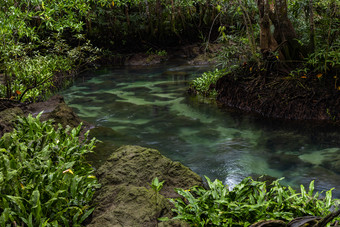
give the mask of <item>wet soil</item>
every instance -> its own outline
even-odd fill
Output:
[[[340,123],[340,92],[337,86],[336,71],[324,75],[321,73],[311,73],[299,75],[289,74],[287,70],[279,66],[279,63],[273,63],[272,65],[264,64],[261,67],[255,64],[246,64],[235,71],[224,76],[217,81],[215,88],[218,93],[217,100],[221,107],[230,107],[239,109],[248,112],[254,112],[262,115],[266,117],[295,120],[317,120]]]

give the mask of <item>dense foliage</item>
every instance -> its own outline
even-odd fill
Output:
[[[187,190],[181,189],[176,189],[177,193],[184,197],[177,199],[170,199],[175,206],[174,212],[177,213],[176,219],[182,220],[194,226],[248,226],[258,221],[274,219],[279,220],[289,221],[297,217],[308,216],[317,216],[324,217],[330,213],[339,204],[338,200],[332,198],[332,190],[326,191],[326,196],[322,198],[319,192],[314,193],[314,181],[311,182],[308,193],[301,184],[300,193],[289,187],[285,187],[280,184],[278,179],[268,186],[265,182],[254,181],[250,178],[246,178],[231,190],[219,180],[212,181],[206,177],[210,189],[199,187],[193,187]]]
[[[98,45],[111,49],[127,49],[132,47],[134,51],[152,48],[158,49],[164,46],[171,46],[180,44],[186,42],[205,41],[207,38],[212,25],[216,32],[220,22],[214,19],[219,15],[217,8],[219,1],[215,0],[210,1],[176,0],[117,0],[112,2],[111,7],[102,7],[98,4],[92,13],[93,17],[87,24],[88,29],[91,39]],[[218,35],[215,31],[214,36]]]
[[[318,0],[311,1],[307,0],[300,1],[294,0],[285,1],[288,9],[277,5],[279,1],[266,1],[271,10],[267,13],[271,14],[276,13],[281,10],[287,10],[288,23],[292,23],[292,30],[287,32],[296,33],[296,37],[294,37],[298,44],[289,46],[289,50],[298,52],[300,56],[291,56],[291,60],[285,55],[285,60],[297,61],[295,66],[301,63],[307,63],[303,65],[311,70],[316,70],[325,72],[335,67],[335,65],[339,66],[339,51],[340,41],[339,36],[340,30],[339,9],[340,5],[339,1],[333,0],[324,1]],[[227,14],[232,15],[232,12],[238,16],[236,24],[228,23],[222,23],[220,28],[221,34],[221,38],[226,44],[226,51],[236,53],[241,50],[236,50],[230,46],[236,45],[241,47],[248,46],[244,51],[251,51],[254,58],[258,58],[261,51],[258,47],[263,48],[261,45],[261,24],[263,19],[260,13],[260,1],[246,0],[248,1],[231,0],[220,2],[223,14]],[[277,49],[270,49],[281,59],[278,52],[282,51],[288,40],[280,40],[274,47]],[[226,54],[225,61],[231,62],[230,58],[245,60],[242,56],[242,52],[235,54]],[[273,28],[281,25],[275,25],[275,21],[268,21]],[[274,37],[276,32],[284,33],[286,31],[274,31]],[[235,40],[235,36],[240,38]]]
[[[327,90],[333,94],[340,90],[339,78],[340,58],[340,38],[339,1],[333,0],[322,1],[318,0],[308,0],[298,1],[294,0],[258,1],[249,0],[245,1],[235,0],[219,1],[218,9],[226,20],[222,20],[219,28],[220,34],[219,41],[223,43],[221,50],[217,57],[217,63],[223,68],[243,68],[249,72],[235,73],[239,77],[246,77],[250,80],[260,76],[265,77],[269,75],[280,77],[284,80],[290,80],[292,84],[297,84],[296,92],[301,88],[306,90],[319,89]],[[215,86],[209,84],[211,78],[204,73],[201,78],[196,79],[193,83],[205,84],[203,93],[199,85],[197,91],[202,94],[206,94],[210,87]]]
[[[42,99],[45,95],[43,91],[47,92],[56,85],[53,76],[61,72],[69,71],[93,59],[93,57],[89,54],[98,51],[92,47],[84,35],[84,18],[88,17],[88,13],[91,9],[90,4],[93,1],[88,0],[52,1],[24,0],[20,1],[12,0],[0,1],[0,73],[3,83],[0,84],[0,95],[9,99],[16,99],[21,101]],[[64,76],[62,73],[58,76]]]
[[[41,122],[38,115],[36,119],[29,115],[27,118],[19,118],[18,122],[13,132],[5,134],[0,140],[0,226],[13,226],[78,226],[92,213],[93,209],[90,204],[95,188],[99,187],[97,180],[93,175],[93,169],[84,160],[84,155],[93,150],[96,140],[94,139],[86,143],[87,133],[84,141],[80,141],[79,136],[81,129],[81,125],[71,130],[70,128],[64,129],[60,126],[56,129],[51,121]]]

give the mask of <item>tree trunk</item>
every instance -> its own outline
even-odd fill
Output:
[[[4,74],[4,78],[6,90],[6,97],[9,98],[11,97],[11,83],[10,78],[6,72]]]
[[[260,48],[262,53],[270,51],[274,51],[277,47],[278,45],[271,32],[271,24],[269,15],[270,11],[270,8],[268,0],[258,0],[258,6],[260,17]]]
[[[129,9],[128,5],[127,4],[123,7],[125,7],[125,13],[128,27],[129,30],[130,24]]]
[[[162,13],[162,4],[160,0],[157,0],[156,3],[156,14],[157,16],[156,27],[158,30],[159,38],[163,38],[164,28],[163,30],[162,16],[163,18]]]
[[[275,0],[275,2],[274,6],[272,11],[271,9],[269,16],[275,27],[274,33],[274,37],[278,43],[279,44],[283,43],[283,42],[295,39],[297,37],[296,34],[295,30],[292,24],[288,18],[287,0]]]
[[[260,44],[261,50],[265,51],[279,51],[279,56],[280,60],[284,60],[288,63],[303,59],[302,48],[297,40],[297,36],[294,28],[291,22],[288,17],[287,0],[274,0],[270,5],[268,0],[258,0],[258,5],[260,16],[260,25],[261,31]],[[274,33],[272,34],[270,29],[271,23],[274,25]]]
[[[313,0],[309,0],[309,17],[310,33],[309,48],[309,52],[314,52],[316,44],[315,29],[314,17],[314,13]]]
[[[171,0],[171,9],[170,13],[171,17],[171,27],[173,32],[175,32],[176,28],[175,30],[175,13],[174,0]]]
[[[151,34],[153,37],[153,30],[152,19],[150,13],[149,3],[148,0],[145,0],[145,8],[148,21],[148,34]]]
[[[244,7],[241,0],[238,0],[239,4],[243,11],[243,14],[242,14],[244,22],[246,26],[246,29],[249,42],[250,43],[253,56],[254,57],[256,58],[256,47],[254,35],[253,26],[250,18],[248,13],[247,12],[246,8]]]

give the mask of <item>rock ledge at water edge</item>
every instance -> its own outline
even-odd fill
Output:
[[[130,226],[157,226],[157,217],[172,217],[171,205],[167,198],[173,198],[178,197],[173,188],[188,188],[195,185],[202,185],[202,178],[179,162],[174,162],[160,154],[158,150],[136,146],[123,146],[113,152],[107,161],[97,170],[97,176],[102,186],[96,193],[94,202],[97,206],[92,216],[92,220],[87,226],[91,227]],[[158,205],[156,205],[156,200],[155,193],[151,190],[150,183],[155,176],[161,181],[165,181],[164,186],[158,197]],[[158,226],[188,226],[182,223],[170,221],[165,223],[159,222]]]

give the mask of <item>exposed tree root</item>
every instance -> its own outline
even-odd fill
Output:
[[[290,75],[272,66],[271,71],[261,69],[256,66],[251,67],[247,66],[234,73],[228,74],[219,79],[216,84],[216,89],[218,93],[217,100],[220,104],[250,112],[256,112],[264,116],[285,119],[314,120],[325,120],[340,121],[340,91],[335,88],[333,76],[329,75],[318,76],[315,72],[304,76],[299,75],[295,76]]]

